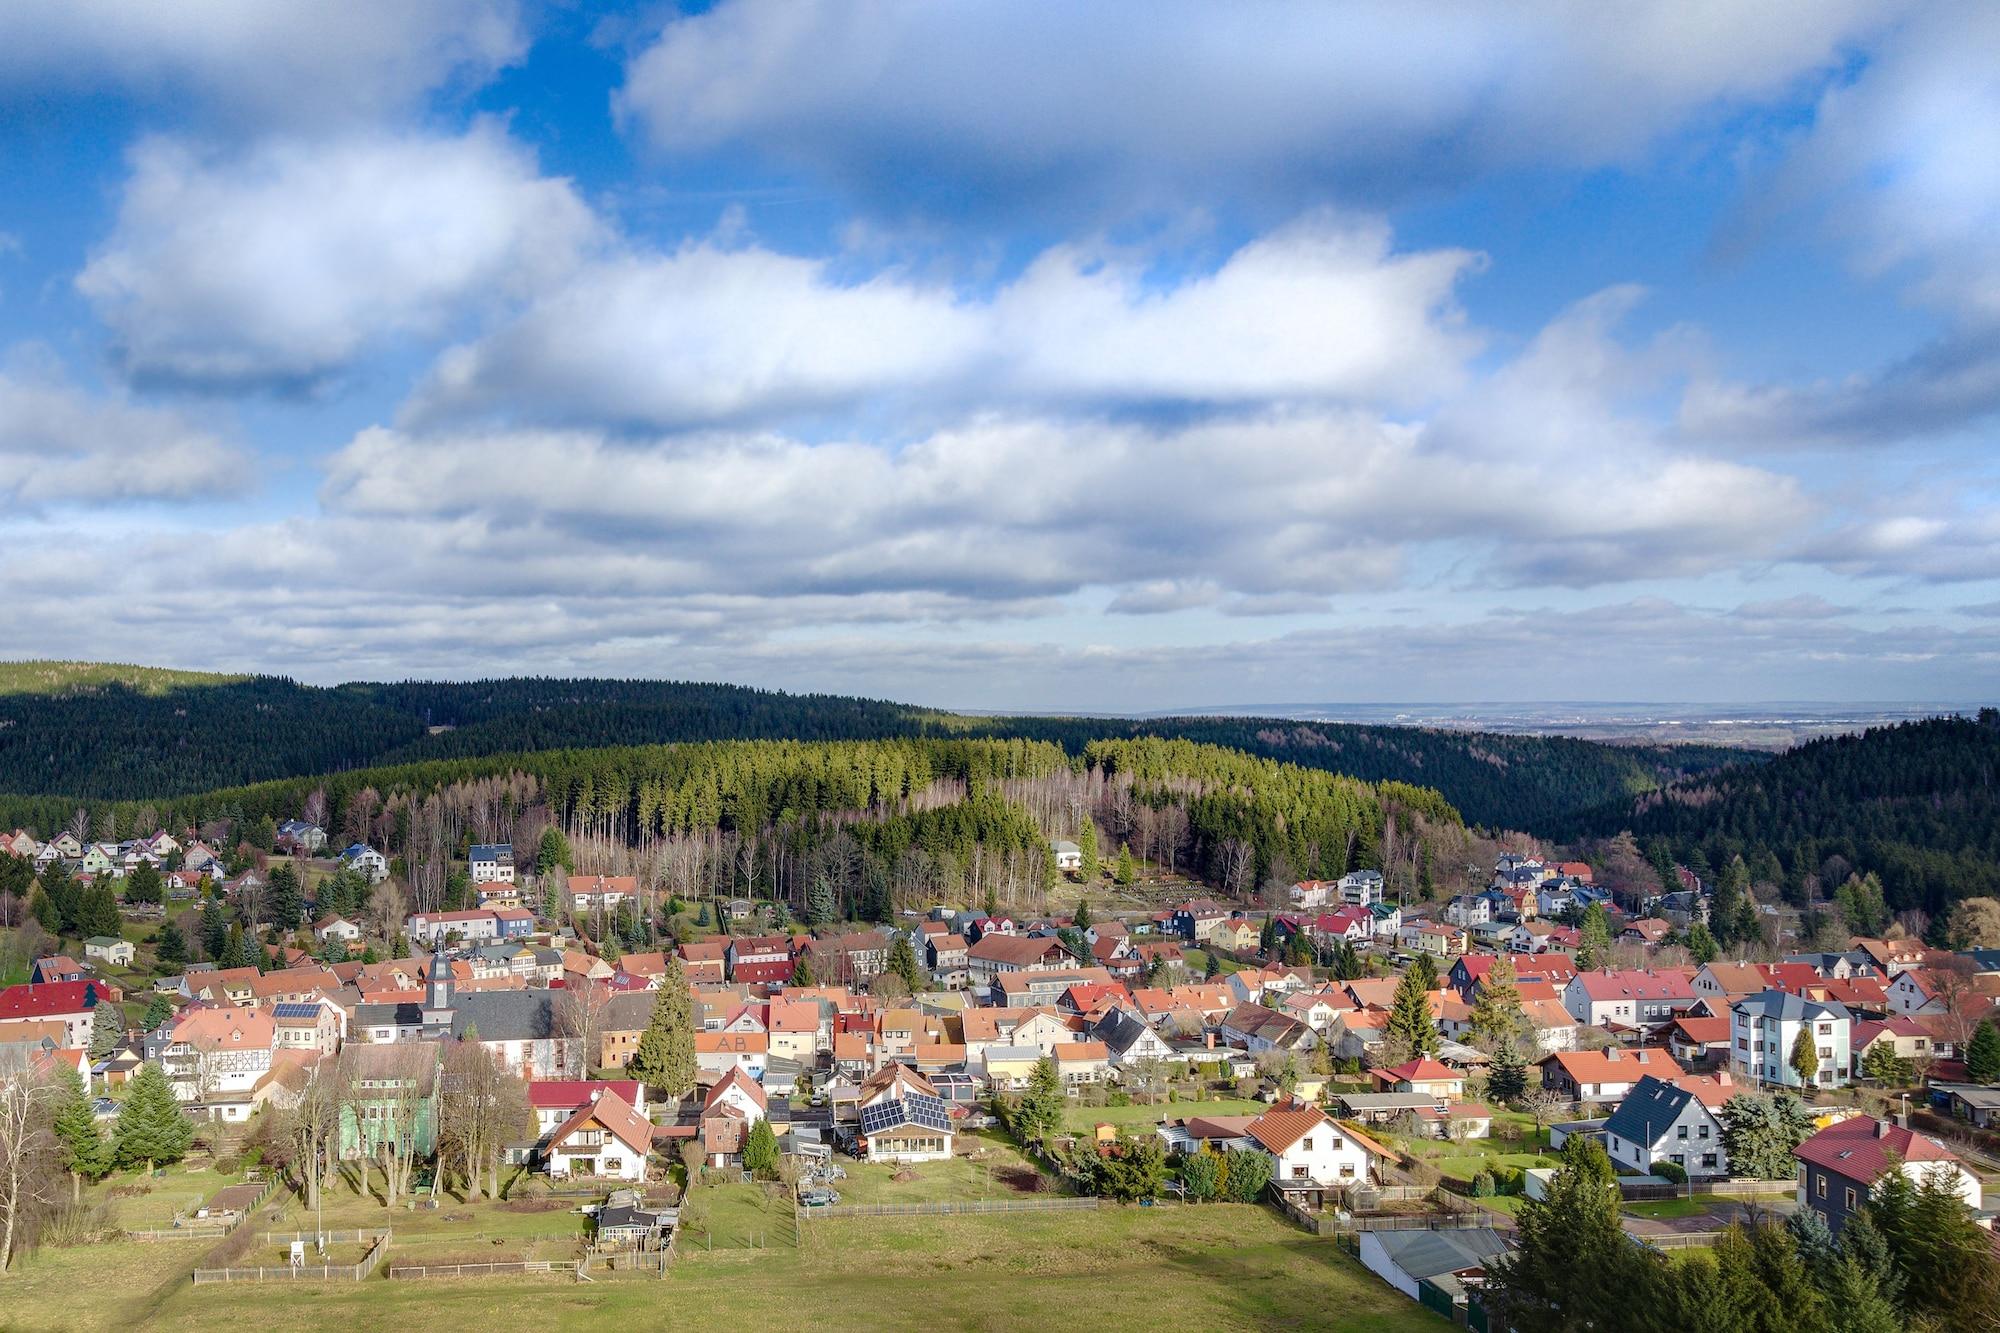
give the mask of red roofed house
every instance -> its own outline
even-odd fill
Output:
[[[1572,1051],[1552,1053],[1537,1062],[1542,1070],[1542,1087],[1582,1102],[1607,1102],[1620,1100],[1646,1075],[1673,1080],[1684,1072],[1666,1052],[1658,1049],[1626,1050],[1614,1047],[1603,1051]]]
[[[95,1012],[100,1003],[114,1003],[121,998],[118,988],[92,980],[16,985],[0,990],[0,1032],[6,1023],[21,1020],[45,1021],[58,1020],[63,1022],[66,1036],[62,1044],[65,1048],[87,1048],[92,1044]],[[123,1022],[114,1009],[111,1021]]]
[[[711,1166],[726,1166],[741,1154],[754,1124],[768,1117],[768,1101],[763,1089],[739,1068],[728,1070],[707,1092],[700,1115],[699,1130],[704,1152]]]
[[[1662,1027],[1695,1005],[1697,996],[1688,977],[1675,970],[1627,970],[1579,973],[1564,990],[1564,1005],[1580,1023],[1590,1026],[1618,1025],[1626,1028],[1647,1029]]]
[[[591,1101],[598,1093],[613,1092],[635,1109],[644,1111],[644,1085],[636,1080],[535,1080],[528,1083],[528,1100],[536,1118],[538,1135],[549,1134]]]
[[[724,939],[684,943],[676,950],[689,984],[721,984],[726,978],[728,941]]]
[[[1370,1070],[1370,1076],[1383,1086],[1384,1091],[1412,1093],[1434,1096],[1441,1099],[1456,1099],[1463,1096],[1465,1082],[1463,1073],[1433,1059],[1421,1057],[1391,1068]]]
[[[643,1182],[653,1138],[653,1126],[649,1120],[616,1093],[601,1088],[551,1134],[546,1155],[551,1178],[594,1177]]]
[[[1314,1191],[1366,1182],[1378,1162],[1391,1156],[1381,1145],[1356,1130],[1333,1122],[1315,1105],[1293,1102],[1278,1105],[1249,1121],[1246,1134],[1273,1157],[1272,1182],[1286,1192]]]
[[[1866,1116],[1856,1116],[1831,1126],[1805,1139],[1793,1152],[1800,1163],[1798,1204],[1819,1212],[1837,1238],[1848,1219],[1868,1201],[1876,1184],[1894,1169],[1917,1185],[1934,1173],[1948,1180],[1957,1194],[1976,1212],[1981,1206],[1981,1183],[1949,1149],[1926,1135]]]

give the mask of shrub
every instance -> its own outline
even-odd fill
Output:
[[[1670,1161],[1656,1161],[1651,1168],[1651,1173],[1668,1180],[1678,1185],[1687,1183],[1688,1177],[1684,1167]]]
[[[1114,1107],[1126,1107],[1132,1104],[1130,1094],[1122,1089],[1109,1094],[1106,1105]]]
[[[1472,1195],[1476,1198],[1489,1198],[1494,1196],[1497,1191],[1495,1179],[1492,1173],[1483,1170],[1476,1174],[1472,1182]]]

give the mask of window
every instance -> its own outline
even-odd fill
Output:
[[[1292,1168],[1292,1177],[1296,1179],[1303,1179],[1307,1177],[1307,1168],[1303,1165],[1297,1165]]]
[[[1680,1140],[1685,1140],[1689,1138],[1689,1128],[1685,1125],[1677,1126],[1676,1137]]]
[[[1314,1140],[1309,1136],[1304,1139],[1302,1143],[1302,1150],[1308,1153],[1312,1152],[1314,1148]]]
[[[1702,1165],[1706,1168],[1715,1168],[1718,1164],[1718,1155],[1713,1152],[1709,1152],[1702,1155]]]
[[[1850,1211],[1854,1210],[1857,1206],[1857,1191],[1851,1187],[1844,1189],[1844,1207]]]
[[[1816,1197],[1823,1199],[1828,1196],[1828,1181],[1824,1174],[1815,1175],[1815,1191]]]
[[[1710,1125],[1704,1124],[1698,1127],[1698,1137],[1703,1140],[1707,1140],[1710,1136]]]

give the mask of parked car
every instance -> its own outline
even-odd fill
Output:
[[[840,1197],[838,1193],[829,1189],[812,1189],[801,1192],[799,1199],[801,1205],[805,1207],[828,1207],[838,1203]]]

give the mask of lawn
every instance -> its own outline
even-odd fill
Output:
[[[1015,1198],[1036,1192],[1044,1173],[1005,1138],[999,1135],[962,1133],[956,1138],[961,1149],[971,1149],[974,1155],[957,1155],[946,1161],[902,1165],[840,1161],[848,1177],[832,1184],[845,1204],[903,1203]]]
[[[1450,1327],[1369,1275],[1328,1241],[1299,1233],[1262,1207],[1218,1205],[1196,1208],[1109,1208],[1090,1213],[894,1219],[830,1219],[806,1225],[804,1249],[686,1251],[668,1280],[621,1279],[578,1285],[528,1278],[287,1286],[278,1301],[267,1288],[179,1288],[149,1316],[149,1328],[202,1330],[252,1322],[271,1331],[381,1327],[418,1320],[459,1327],[518,1325],[531,1304],[536,1328],[794,1326],[833,1330],[919,1327],[944,1330],[1068,1325],[1084,1310],[1095,1329],[1157,1329],[1170,1311],[1172,1323],[1212,1330],[1303,1328],[1391,1333]]]
[[[1453,1155],[1432,1159],[1432,1164],[1444,1174],[1455,1179],[1469,1181],[1481,1171],[1488,1171],[1497,1166],[1528,1168],[1542,1167],[1553,1168],[1561,1165],[1556,1159],[1534,1153],[1504,1152]]]
[[[1709,1200],[1698,1198],[1675,1197],[1664,1199],[1626,1202],[1623,1210],[1632,1216],[1654,1220],[1674,1220],[1703,1215],[1713,1211]]]
[[[1270,1109],[1268,1104],[1251,1100],[1223,1098],[1198,1101],[1187,1101],[1149,1105],[1090,1107],[1069,1107],[1065,1114],[1065,1127],[1074,1132],[1090,1131],[1098,1122],[1108,1122],[1123,1128],[1140,1126],[1153,1127],[1167,1119],[1195,1116],[1219,1116],[1258,1115]]]

